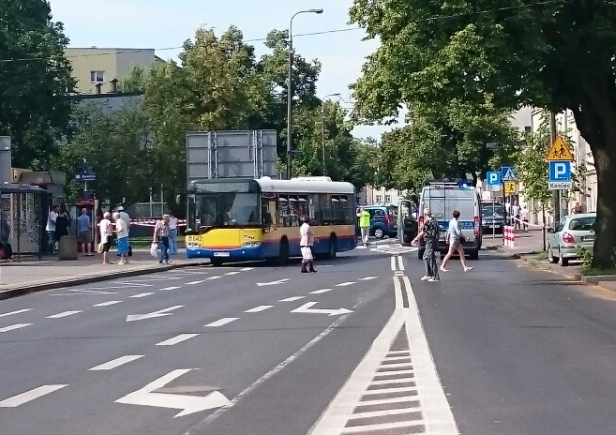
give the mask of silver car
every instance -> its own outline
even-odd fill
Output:
[[[595,235],[594,229],[596,217],[596,213],[586,213],[584,214],[578,214],[568,215],[564,217],[552,228],[548,229],[547,248],[548,261],[552,263],[559,263],[563,266],[567,266],[570,260],[575,260],[579,258],[578,249],[584,248],[592,252],[594,247]]]

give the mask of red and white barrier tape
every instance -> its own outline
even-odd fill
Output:
[[[515,230],[513,226],[506,226],[504,227],[503,236],[503,242],[504,246],[510,248],[514,248],[515,246]]]

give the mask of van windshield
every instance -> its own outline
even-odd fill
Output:
[[[505,213],[505,210],[503,205],[499,204],[492,206],[492,204],[483,204],[482,207],[482,216],[485,217],[503,217]],[[493,216],[496,214],[498,216]]]

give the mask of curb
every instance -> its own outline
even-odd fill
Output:
[[[4,290],[0,289],[0,301],[42,291],[50,290],[67,287],[73,287],[85,284],[106,281],[116,279],[150,274],[188,267],[210,265],[210,262],[199,262],[197,263],[184,263],[153,267],[149,266],[120,272],[100,275],[93,275],[41,283],[37,284],[25,285],[22,287]]]

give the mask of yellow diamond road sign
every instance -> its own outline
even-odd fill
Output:
[[[517,183],[515,182],[505,182],[504,185],[504,190],[505,194],[516,194],[517,190]]]
[[[563,138],[559,136],[556,138],[546,156],[546,161],[574,161],[574,158],[568,146],[565,142]]]

